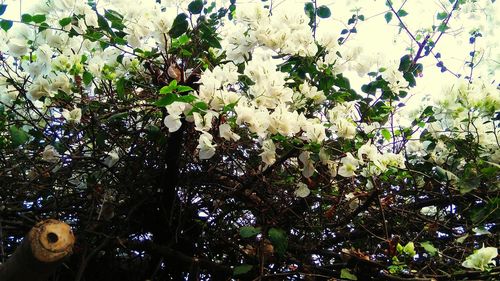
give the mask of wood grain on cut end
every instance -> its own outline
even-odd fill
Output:
[[[32,229],[29,234],[33,256],[40,261],[45,262],[53,262],[61,259],[71,254],[75,239],[72,231],[69,225],[63,222],[51,219],[37,223]]]

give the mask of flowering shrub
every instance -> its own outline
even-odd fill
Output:
[[[492,248],[478,266],[474,254],[465,259],[481,243],[494,246],[498,240],[500,146],[498,128],[500,97],[498,86],[485,77],[475,77],[472,72],[477,63],[472,52],[469,77],[459,78],[436,99],[409,114],[404,110],[407,99],[425,71],[421,61],[434,54],[443,73],[448,71],[433,49],[447,29],[453,13],[465,13],[470,1],[452,1],[446,4],[447,12],[436,14],[441,24],[414,36],[403,22],[408,12],[387,2],[386,22],[395,21],[415,40],[417,48],[386,61],[367,60],[348,36],[357,32],[354,26],[366,18],[357,12],[347,21],[350,29],[322,32],[319,23],[332,15],[330,9],[313,1],[305,4],[304,10],[273,9],[259,2],[241,8],[234,0],[225,8],[199,0],[158,2],[142,0],[131,6],[128,1],[95,1],[57,0],[39,2],[17,22],[1,20],[0,125],[2,208],[8,221],[20,217],[58,217],[74,225],[81,246],[62,275],[93,280],[116,279],[125,280],[198,278],[225,280],[233,276],[244,279],[278,275],[367,280],[392,275],[425,275],[431,278],[467,278],[461,267],[496,270]],[[354,71],[364,80],[361,88],[352,87],[348,73]],[[22,232],[14,228],[6,240],[9,252]],[[482,38],[476,29],[470,36],[471,44]],[[476,227],[486,230],[472,237]],[[104,263],[119,265],[111,270]]]

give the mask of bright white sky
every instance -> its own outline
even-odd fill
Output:
[[[496,36],[495,32],[500,26],[500,8],[498,3],[491,4],[491,0],[479,0],[480,6],[489,8],[481,10],[474,9],[472,5],[466,4],[461,7],[471,13],[461,14],[459,18],[453,17],[450,22],[450,30],[443,36],[434,50],[441,53],[443,61],[446,67],[455,73],[466,75],[470,72],[465,65],[473,46],[468,43],[470,29],[480,28],[484,36],[477,40],[477,48],[484,52],[484,58],[475,71],[476,75],[480,74],[489,81],[500,82],[500,36]],[[411,40],[404,31],[399,32],[397,25],[397,20],[394,16],[390,24],[385,23],[384,14],[389,10],[385,5],[385,0],[318,0],[318,5],[326,5],[332,10],[332,18],[320,21],[320,32],[334,32],[340,35],[340,31],[344,28],[355,9],[359,9],[359,14],[363,14],[367,19],[356,26],[358,33],[351,36],[353,45],[363,47],[363,56],[391,60],[397,60],[406,53],[405,49],[410,46]],[[445,11],[451,7],[448,0],[393,0],[395,8],[399,8],[404,1],[404,8],[409,14],[402,19],[411,31],[427,28],[440,23],[436,18],[436,13]],[[437,62],[432,55],[421,60],[424,65],[424,76],[417,80],[417,87],[411,92],[415,95],[408,104],[417,105],[425,94],[439,95],[443,87],[452,83],[455,79],[453,75],[447,72],[443,73],[435,66]],[[25,12],[35,0],[4,0],[8,7],[4,18],[19,19],[20,9]],[[273,9],[303,9],[305,0],[273,0]],[[354,87],[358,87],[369,80],[365,77],[361,78],[355,73],[347,73]],[[243,7],[247,4],[258,2],[260,0],[237,0],[237,7]],[[220,2],[229,2],[229,0],[220,0]],[[133,3],[136,1],[124,0]]]

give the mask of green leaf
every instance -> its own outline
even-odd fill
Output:
[[[414,249],[414,244],[413,242],[409,242],[404,246],[403,251],[403,252],[409,255],[410,256],[415,256],[416,254],[415,250]]]
[[[83,74],[83,75],[82,79],[85,85],[89,85],[92,81],[93,80],[93,76],[90,72],[86,71]]]
[[[388,130],[384,128],[384,129],[381,130],[381,133],[385,140],[386,139],[388,141],[390,141],[391,137],[391,133],[388,131],[390,130]]]
[[[444,23],[443,23],[439,25],[438,30],[440,32],[444,32],[448,29],[450,28]]]
[[[13,126],[10,127],[9,130],[11,137],[12,144],[16,147],[25,143],[29,140],[29,135],[23,130],[13,125]]]
[[[51,27],[45,22],[42,22],[39,27],[38,30],[40,32],[49,28]]]
[[[36,23],[41,23],[46,21],[46,16],[42,14],[39,14],[32,16],[31,20]]]
[[[176,95],[172,93],[167,93],[165,96],[155,102],[154,105],[158,107],[163,107],[171,104],[176,101],[177,101],[177,95]]]
[[[165,86],[160,89],[159,93],[163,95],[164,94],[168,94],[173,92],[177,87],[177,82],[176,80],[172,80],[169,85]]]
[[[340,277],[342,279],[354,280],[358,280],[357,276],[351,273],[349,268],[344,268],[340,270],[342,271],[341,272]]]
[[[105,12],[104,17],[112,22],[116,21],[121,22],[123,20],[123,16],[119,13],[116,11],[109,9],[107,10],[105,10]]]
[[[438,253],[438,249],[434,247],[432,243],[428,241],[425,241],[420,243],[420,244],[424,249],[424,250],[432,256],[434,256]]]
[[[323,5],[318,7],[316,12],[319,17],[322,18],[327,18],[331,16],[331,12],[329,8],[327,6]]]
[[[4,14],[6,10],[7,6],[7,4],[0,4],[0,16]]]
[[[438,13],[436,17],[437,17],[438,20],[443,20],[447,18],[448,14],[447,12],[441,12],[439,13]]]
[[[307,16],[308,16],[311,20],[314,15],[314,7],[313,3],[309,2],[304,5],[304,11]]]
[[[253,267],[252,265],[244,264],[245,265],[236,266],[233,271],[233,275],[240,275],[248,273]]]
[[[13,22],[9,20],[5,20],[5,19],[0,21],[0,28],[1,28],[5,31],[7,31],[12,27],[13,23]]]
[[[119,99],[124,99],[125,97],[125,84],[126,80],[122,77],[116,82],[116,89],[117,95]]]
[[[244,238],[249,238],[255,236],[261,232],[261,228],[259,227],[256,228],[251,226],[243,226],[245,227],[241,227],[239,231],[241,237]]]
[[[71,17],[68,17],[64,18],[60,20],[59,21],[59,25],[60,23],[61,27],[63,27],[71,23],[72,22],[72,18]]]
[[[190,103],[197,99],[196,96],[192,95],[189,94],[189,95],[178,96],[177,100],[176,101],[188,103]]]
[[[21,22],[26,23],[28,23],[32,21],[32,16],[29,14],[22,14],[21,18]]]
[[[196,1],[192,1],[188,6],[188,11],[193,14],[200,14],[203,9],[203,1],[201,0],[194,0]]]
[[[193,89],[191,87],[183,85],[179,85],[181,86],[178,86],[176,90],[178,94],[179,93],[193,91]]]
[[[287,236],[284,230],[279,229],[275,228],[271,228],[268,232],[268,236],[275,249],[277,254],[280,256],[284,256],[285,253],[288,246],[288,243]]]
[[[188,28],[187,14],[181,13],[175,18],[171,29],[170,28],[169,34],[172,38],[176,38],[180,36],[186,32]]]
[[[399,17],[403,17],[409,14],[404,10],[402,9],[397,12],[397,13]]]
[[[385,19],[388,24],[391,20],[393,16],[392,13],[392,12],[387,12],[384,16]]]

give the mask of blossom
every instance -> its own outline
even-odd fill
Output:
[[[304,198],[310,195],[310,190],[305,183],[299,183],[297,184],[298,188],[294,191],[294,195],[297,197]]]
[[[71,122],[77,124],[81,122],[82,112],[80,108],[76,108],[76,106],[74,109],[70,111],[66,109],[63,109],[62,113],[61,113],[64,118],[69,122]]]
[[[119,148],[113,148],[112,150],[106,153],[107,155],[108,156],[104,159],[103,164],[109,168],[113,167],[119,160],[120,159],[119,152]]]
[[[264,139],[262,146],[263,152],[258,155],[261,156],[262,160],[267,166],[271,165],[275,162],[276,158],[276,148],[272,140],[270,139],[266,139],[265,141]]]
[[[469,255],[466,259],[462,264],[462,266],[467,268],[476,269],[483,271],[489,268],[489,265],[492,264],[496,267],[496,263],[493,259],[497,257],[498,251],[496,247],[484,247],[484,244],[481,249],[475,250],[473,254]]]
[[[52,145],[47,145],[42,153],[42,160],[52,163],[56,163],[60,160],[61,156],[57,151]]]
[[[303,164],[302,175],[307,178],[311,177],[314,173],[315,169],[314,168],[314,162],[311,160],[310,155],[311,153],[308,151],[303,151],[298,157],[302,164]]]
[[[340,162],[342,165],[338,170],[338,174],[344,177],[351,177],[356,175],[355,172],[357,170],[358,164],[358,160],[353,157],[351,153],[347,153],[345,157],[342,158]]]
[[[32,100],[37,100],[45,96],[50,96],[51,93],[49,81],[47,79],[43,78],[39,78],[35,79],[30,87],[29,86],[28,93],[29,95]]]
[[[356,135],[356,126],[350,121],[346,119],[340,119],[335,122],[336,132],[336,134],[340,137],[348,139],[353,139]]]
[[[237,141],[240,139],[240,136],[235,133],[231,131],[231,127],[229,124],[225,123],[219,126],[219,133],[220,137],[225,138],[223,139]]]
[[[168,114],[164,119],[164,123],[167,128],[168,128],[169,132],[173,132],[178,131],[182,124],[180,115]]]
[[[382,78],[386,80],[389,84],[389,88],[395,93],[399,93],[399,91],[405,89],[409,86],[409,82],[405,80],[402,73],[400,72],[396,66],[393,65],[388,67],[387,66],[386,70],[382,72]]]
[[[28,52],[28,48],[26,40],[25,40],[18,38],[13,38],[12,40],[11,38],[7,44],[9,50],[9,54],[16,57],[20,57],[24,55]]]
[[[209,159],[215,155],[215,148],[217,145],[212,143],[213,137],[211,134],[203,131],[199,138],[199,143],[197,147],[199,150],[199,156],[200,160]]]

